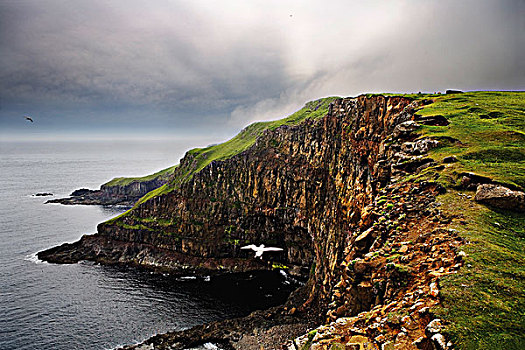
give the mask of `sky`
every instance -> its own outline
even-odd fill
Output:
[[[496,0],[314,1],[241,0],[237,1],[99,0],[80,1],[60,0],[0,0],[0,140],[26,139],[113,138],[186,138],[207,137],[219,141],[229,138],[251,122],[283,118],[301,108],[305,102],[325,96],[354,96],[369,92],[436,92],[451,88],[465,90],[525,90],[525,1]],[[34,123],[24,120],[25,115],[32,116]]]

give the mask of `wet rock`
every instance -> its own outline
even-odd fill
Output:
[[[474,199],[478,202],[498,208],[512,210],[520,212],[525,212],[525,193],[521,191],[514,191],[504,186],[489,184],[478,185]]]
[[[43,192],[39,192],[41,193],[37,193],[32,196],[34,196],[38,197],[45,196],[53,196],[53,193]]]

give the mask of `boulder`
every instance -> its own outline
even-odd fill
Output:
[[[420,125],[414,121],[410,120],[409,121],[403,122],[397,125],[394,129],[393,134],[395,138],[400,138],[409,136],[411,134],[420,127]]]
[[[514,191],[504,186],[493,184],[482,184],[477,187],[475,198],[476,201],[485,204],[498,208],[512,210],[520,212],[525,212],[525,193],[521,191]]]

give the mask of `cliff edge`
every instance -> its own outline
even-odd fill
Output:
[[[523,261],[523,218],[524,141],[522,93],[470,93],[447,96],[393,96],[371,95],[331,100],[324,115],[270,128],[259,129],[249,145],[214,160],[206,160],[202,152],[188,152],[168,183],[144,196],[130,211],[98,226],[98,233],[38,254],[39,258],[53,262],[69,263],[83,260],[136,265],[187,272],[231,272],[273,268],[277,266],[308,278],[308,283],[283,306],[239,320],[231,320],[152,338],[136,348],[183,348],[212,340],[227,348],[245,349],[276,348],[301,349],[336,349],[350,346],[361,349],[437,349],[464,348],[497,343],[512,347],[523,344],[523,315],[513,313],[511,305],[523,305],[523,276],[519,271]],[[495,303],[484,311],[473,298],[497,272],[498,258],[509,264],[487,300]],[[264,244],[282,247],[285,251],[272,256],[272,263],[257,261],[239,247],[249,244]],[[283,341],[284,326],[296,322],[318,327],[303,336]],[[486,203],[495,207],[486,207],[475,201],[473,190],[488,192],[488,185],[500,199]],[[497,320],[490,329],[465,317],[471,311],[481,320]],[[487,222],[497,222],[503,227],[488,231]],[[501,209],[494,203],[518,203]],[[463,308],[468,299],[473,310]],[[506,290],[506,296],[498,296],[498,290]],[[508,237],[507,230],[514,231],[514,237]]]

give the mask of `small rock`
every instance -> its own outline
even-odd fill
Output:
[[[71,193],[70,196],[82,196],[96,192],[95,190],[91,190],[86,188],[82,188],[77,190],[76,190]]]
[[[404,342],[408,337],[406,333],[404,332],[399,332],[396,337],[395,342],[397,343]]]
[[[424,337],[420,337],[411,344],[415,345],[418,349],[432,349],[433,347],[430,339]]]

